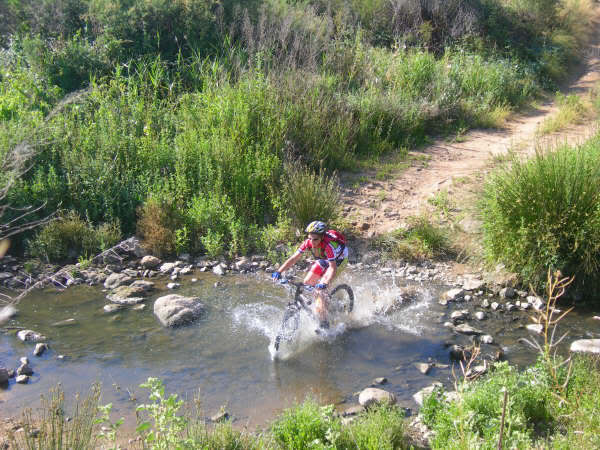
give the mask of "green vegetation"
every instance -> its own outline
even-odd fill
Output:
[[[377,238],[372,245],[383,252],[384,257],[391,259],[404,259],[410,261],[420,261],[437,257],[444,257],[453,253],[448,239],[446,230],[435,225],[427,215],[421,215],[410,219],[409,223],[407,228],[399,229]]]
[[[565,396],[557,386],[544,359],[521,373],[504,363],[496,363],[489,375],[473,383],[466,383],[459,386],[459,400],[447,401],[440,389],[425,400],[421,411],[424,421],[436,433],[431,443],[433,449],[468,449],[472,448],[497,449],[503,423],[502,441],[504,448],[596,448],[599,444],[600,421],[593,410],[600,400],[599,392],[600,382],[599,362],[597,358],[576,358],[569,370],[565,367],[560,370],[558,382],[566,384]],[[504,392],[507,392],[507,403],[503,421]]]
[[[343,449],[370,450],[407,448],[403,434],[403,411],[395,407],[384,405],[363,412],[350,423],[344,426],[339,416],[335,413],[333,405],[319,406],[314,400],[308,399],[303,403],[287,410],[271,424],[268,430],[260,434],[236,431],[228,420],[210,427],[206,426],[203,418],[193,413],[182,414],[183,401],[175,394],[167,395],[161,380],[150,378],[140,386],[148,389],[150,402],[137,407],[139,422],[136,431],[144,448],[156,450],[177,448],[194,449]],[[110,417],[111,405],[99,405],[100,389],[95,385],[90,395],[82,401],[78,399],[72,412],[67,413],[64,402],[64,396],[60,390],[53,391],[51,402],[43,402],[40,415],[36,417],[29,408],[23,414],[25,433],[16,433],[8,436],[15,448],[38,449],[56,448],[83,449],[100,445],[118,448],[120,429],[123,419],[112,422]]]
[[[402,2],[315,0],[298,2],[289,0],[146,0],[134,2],[127,0],[13,0],[0,6],[3,24],[0,30],[0,160],[27,162],[4,172],[1,187],[7,187],[3,202],[17,209],[2,209],[5,223],[17,218],[19,209],[41,207],[28,219],[42,219],[59,208],[77,213],[94,227],[104,223],[117,223],[125,236],[139,230],[152,250],[164,255],[186,251],[211,254],[241,254],[262,248],[262,229],[278,223],[299,224],[317,217],[335,222],[335,205],[321,205],[335,196],[334,170],[351,169],[395,152],[405,155],[407,150],[428,141],[430,135],[498,124],[508,114],[560,79],[584,42],[591,5],[587,0],[524,0],[432,1],[424,9]],[[61,253],[17,245],[13,249],[53,259]],[[155,227],[151,226],[152,208],[168,208]],[[329,194],[308,187],[311,180],[321,184]]]
[[[523,280],[539,287],[545,282],[548,268],[561,270],[564,274],[577,275],[579,285],[597,286],[600,261],[600,187],[597,181],[600,174],[600,134],[581,146],[575,147],[563,146],[554,150],[540,151],[530,160],[522,161],[516,158],[489,178],[486,185],[482,205],[485,250],[490,260],[503,262],[508,269],[520,274]],[[589,290],[590,296],[595,294]]]
[[[540,133],[545,134],[556,132],[561,130],[570,125],[581,123],[590,113],[589,108],[584,103],[581,97],[575,94],[565,95],[557,92],[556,101],[559,107],[559,110],[557,114],[547,119],[541,124]]]

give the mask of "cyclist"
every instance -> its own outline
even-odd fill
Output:
[[[293,255],[288,258],[272,275],[273,280],[279,280],[284,272],[295,264],[306,250],[310,250],[316,260],[311,266],[303,281],[305,285],[313,286],[317,289],[316,304],[316,311],[319,317],[321,328],[329,328],[327,317],[327,287],[342,270],[347,262],[348,250],[344,236],[335,230],[328,230],[326,224],[321,221],[312,221],[305,229],[308,237],[300,246]]]

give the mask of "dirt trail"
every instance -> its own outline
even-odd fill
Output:
[[[544,136],[539,136],[538,128],[545,119],[557,113],[558,109],[552,99],[547,99],[536,107],[512,116],[501,130],[472,130],[461,137],[460,142],[439,139],[431,145],[417,152],[412,152],[413,162],[408,169],[391,174],[386,181],[377,181],[375,169],[355,176],[342,176],[344,211],[345,216],[362,237],[370,237],[396,229],[404,225],[408,217],[417,215],[428,207],[428,200],[441,190],[451,190],[458,179],[462,185],[469,178],[480,175],[492,166],[492,157],[505,154],[510,150],[526,155],[534,152],[537,145],[555,144],[565,142],[572,144],[579,143],[591,136],[595,128],[592,119],[577,125],[572,125],[560,132]],[[595,32],[583,62],[561,89],[562,93],[587,96],[600,79],[600,32]],[[371,181],[361,183],[360,187],[350,187],[352,182],[361,176]],[[592,25],[596,31],[600,28],[600,8]]]

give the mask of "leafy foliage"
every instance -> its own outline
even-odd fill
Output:
[[[504,262],[509,269],[519,273],[527,281],[539,285],[543,284],[548,268],[561,270],[564,274],[579,274],[579,283],[592,282],[596,278],[600,261],[600,188],[596,181],[600,173],[600,137],[596,136],[583,146],[577,147],[564,146],[553,151],[539,151],[532,160],[522,161],[514,159],[490,178],[487,184],[482,202],[484,244],[490,258]]]

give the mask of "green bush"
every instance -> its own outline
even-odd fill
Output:
[[[179,229],[183,220],[177,209],[175,204],[163,198],[159,197],[151,196],[138,209],[137,233],[142,242],[142,246],[155,256],[162,257],[173,255],[176,251],[176,230]]]
[[[504,424],[503,445],[507,448],[534,448],[535,432],[543,432],[554,429],[555,421],[552,411],[552,386],[549,375],[540,363],[522,372],[518,371],[505,362],[496,364],[490,375],[479,381],[461,385],[459,401],[447,402],[440,392],[436,391],[424,401],[424,421],[435,433],[431,446],[435,449],[455,449],[472,448],[495,449],[498,443],[504,399],[504,390],[508,390],[508,402]]]
[[[64,215],[44,226],[28,243],[29,254],[49,262],[61,262],[66,260],[75,261],[80,255],[91,256],[111,247],[121,239],[121,232],[118,222],[107,223],[94,227],[88,222],[80,218],[76,212],[70,211]]]
[[[357,418],[343,429],[336,447],[345,449],[370,450],[387,449],[392,450],[406,447],[404,440],[403,431],[404,417],[401,409],[394,406],[387,406],[382,406],[371,408]]]
[[[319,220],[331,223],[338,219],[341,213],[340,208],[340,194],[337,177],[329,174],[322,170],[316,173],[297,164],[286,165],[286,179],[283,188],[283,197],[284,207],[296,227],[303,229],[310,221]]]
[[[408,228],[397,230],[382,236],[375,240],[373,245],[378,248],[382,249],[385,257],[391,259],[405,259],[411,261],[419,261],[436,257],[442,257],[451,254],[452,250],[447,235],[446,231],[434,225],[426,215],[423,215],[409,218],[409,224]]]
[[[600,137],[597,136],[581,147],[562,147],[552,151],[540,151],[532,159],[523,161],[514,158],[509,165],[492,175],[486,185],[482,201],[484,244],[488,256],[491,260],[503,262],[509,270],[519,273],[524,280],[540,287],[544,283],[548,269],[559,269],[565,274],[576,275],[579,283],[592,282],[597,279],[600,262],[600,186],[597,182],[600,172]]]
[[[340,421],[333,416],[333,407],[329,406],[321,407],[313,400],[308,399],[303,403],[294,408],[285,410],[281,416],[273,423],[271,430],[277,443],[287,449],[295,449],[299,450],[317,448],[326,448],[331,445],[335,445],[335,441],[339,434],[341,426]]]

